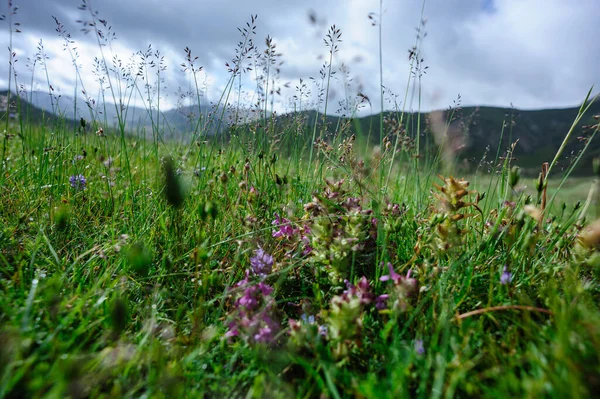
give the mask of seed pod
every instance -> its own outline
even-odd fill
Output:
[[[545,185],[544,174],[542,173],[540,173],[538,179],[536,183],[536,189],[538,193],[540,193],[544,190],[546,183]]]
[[[520,168],[517,166],[513,166],[510,171],[509,178],[509,185],[513,188],[519,183],[520,177]]]
[[[219,179],[222,184],[226,184],[228,180],[228,175],[226,173],[222,173],[219,177]]]
[[[167,158],[164,163],[165,183],[165,194],[168,204],[176,208],[178,208],[182,206],[185,198],[182,185],[178,177],[171,158]]]
[[[598,177],[600,177],[600,159],[599,157],[595,157],[593,160],[593,168],[594,174]]]
[[[126,327],[128,319],[129,313],[127,301],[122,298],[118,297],[112,302],[110,312],[110,320],[112,325],[113,335],[115,337],[119,337]]]

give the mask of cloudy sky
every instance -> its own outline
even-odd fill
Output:
[[[379,27],[372,24],[381,21],[383,49],[383,82],[388,90],[386,108],[390,107],[392,98],[403,104],[410,74],[409,49],[416,43],[416,30],[422,18],[426,20],[419,48],[426,72],[422,77],[422,110],[447,108],[460,94],[462,105],[514,106],[524,109],[573,106],[580,103],[591,86],[600,87],[600,42],[597,29],[600,6],[599,0],[425,0],[383,0],[383,12],[380,16],[378,0],[169,0],[87,0],[116,35],[110,46],[102,49],[109,64],[114,55],[127,65],[135,52],[151,46],[164,56],[162,104],[175,105],[178,91],[190,89],[191,75],[183,72],[180,65],[185,59],[184,48],[189,47],[203,69],[198,75],[210,101],[217,101],[228,80],[227,62],[232,63],[237,43],[244,39],[237,28],[244,28],[252,15],[257,15],[254,41],[259,51],[263,52],[267,35],[272,36],[281,63],[278,87],[283,87],[275,105],[280,112],[291,110],[290,102],[300,79],[304,79],[311,94],[307,102],[315,99],[322,65],[329,57],[323,39],[333,23],[342,32],[338,50],[333,59],[333,70],[338,71],[331,83],[332,96],[329,111],[336,111],[340,99],[360,92],[371,98],[372,108],[366,107],[362,113],[379,111]],[[91,97],[97,95],[99,86],[94,70],[94,58],[102,56],[96,35],[82,33],[80,20],[90,20],[90,11],[78,9],[84,0],[13,0],[13,5],[20,7],[12,18],[22,32],[13,34],[13,46],[17,59],[17,81],[30,89],[32,76],[35,90],[47,90],[46,71],[38,62],[32,74],[31,66],[41,38],[47,58],[46,67],[51,85],[63,95],[73,95],[77,74],[63,40],[56,32],[55,16],[71,35],[77,51],[83,85]],[[244,100],[255,100],[255,71],[242,75]],[[6,88],[9,74],[7,56],[0,57],[0,87]],[[8,23],[4,20],[0,37],[0,49],[9,47]],[[407,108],[417,109],[418,102],[408,89]],[[8,14],[7,0],[0,3],[0,14]],[[342,63],[347,67],[346,79],[339,69]]]

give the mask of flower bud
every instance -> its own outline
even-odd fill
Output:
[[[520,168],[517,166],[513,166],[510,171],[509,178],[509,185],[513,188],[517,185],[520,179]]]
[[[595,157],[593,160],[593,170],[594,174],[598,177],[600,177],[600,159],[599,157]]]

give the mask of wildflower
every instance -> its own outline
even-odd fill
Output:
[[[362,321],[364,306],[370,303],[374,300],[374,295],[370,291],[370,285],[367,279],[363,276],[357,285],[353,285],[346,281],[347,289],[340,295],[333,297],[331,301],[330,311],[328,318],[331,333],[333,338],[342,340],[354,338],[359,332],[362,325]]]
[[[311,231],[310,227],[306,226],[302,229],[302,231],[301,240],[304,246],[304,248],[302,254],[304,256],[310,255],[312,251],[312,247],[310,244],[310,239],[308,235],[310,235]]]
[[[288,321],[290,329],[289,332],[292,341],[299,345],[302,345],[307,343],[311,344],[319,340],[327,337],[328,330],[327,326],[318,323],[314,315],[308,315],[304,313],[300,316],[300,320],[289,319]]]
[[[199,177],[202,173],[206,171],[206,167],[202,167],[199,169],[195,169],[194,171],[194,175],[197,177]]]
[[[422,355],[425,353],[424,344],[422,339],[418,339],[414,341],[414,350],[415,350],[417,354]]]
[[[383,295],[379,295],[376,299],[376,305],[375,305],[377,310],[382,310],[387,309],[387,300],[389,299],[389,295],[387,294],[381,294]]]
[[[411,270],[409,270],[405,277],[395,272],[391,263],[387,263],[389,271],[389,275],[380,276],[380,281],[393,281],[393,286],[389,295],[381,295],[376,300],[376,307],[379,311],[387,308],[387,303],[388,299],[392,299],[392,309],[397,309],[404,312],[408,306],[409,299],[417,290],[417,280],[411,277]]]
[[[274,261],[273,257],[259,247],[259,249],[255,251],[255,256],[250,258],[250,262],[252,270],[255,274],[262,278],[266,277],[270,273],[271,273]]]
[[[315,316],[313,315],[302,314],[301,316],[301,320],[305,323],[310,324],[314,324],[315,322]]]
[[[500,279],[500,283],[504,285],[510,284],[512,280],[512,274],[508,271],[508,267],[505,265],[503,268],[503,272]]]
[[[396,285],[400,284],[403,280],[412,285],[416,285],[416,280],[413,278],[411,278],[411,274],[412,270],[409,270],[405,277],[398,274],[395,271],[392,264],[389,261],[387,264],[390,274],[388,275],[384,275],[380,277],[380,281],[385,281],[392,280]]]
[[[281,217],[277,214],[275,214],[276,219],[271,223],[280,229],[273,231],[272,236],[275,238],[292,238],[298,231],[297,229],[293,228],[289,220]]]
[[[363,320],[367,309],[366,305],[370,304],[375,300],[375,296],[370,290],[370,285],[366,277],[362,277],[355,286],[346,281],[348,289],[343,292],[342,295],[335,296],[331,299],[329,311],[325,313],[325,320],[327,324],[327,330],[318,329],[320,334],[327,334],[328,338],[337,344],[334,350],[334,355],[339,358],[347,356],[351,346],[357,345],[361,335],[363,324]]]
[[[85,190],[87,181],[86,178],[81,174],[77,175],[74,175],[69,178],[69,182],[72,188],[74,188],[78,190]]]
[[[274,339],[280,328],[279,324],[274,320],[273,315],[275,311],[275,300],[270,296],[273,291],[272,287],[264,283],[252,284],[249,281],[249,272],[247,272],[245,279],[235,285],[243,290],[241,294],[234,303],[234,308],[230,316],[230,321],[228,325],[228,330],[224,337],[229,338],[238,337],[249,343],[271,343]]]
[[[324,336],[322,337],[327,337],[328,333],[328,327],[325,325],[319,325],[318,330],[319,335]]]

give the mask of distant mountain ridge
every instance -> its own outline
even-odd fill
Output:
[[[433,131],[437,130],[456,142],[455,154],[469,170],[494,168],[492,164],[498,152],[500,157],[504,156],[513,143],[517,143],[513,154],[514,164],[521,166],[523,174],[538,175],[542,162],[551,162],[578,114],[579,107],[537,110],[522,110],[507,108],[481,106],[469,106],[425,113],[407,112],[403,118],[403,127],[413,138],[420,127],[422,155],[430,147],[436,147]],[[582,149],[596,126],[600,121],[600,101],[593,104],[576,127],[562,154],[557,165],[559,169],[566,168]],[[380,114],[354,119],[348,126],[347,134],[360,134],[370,137],[371,144],[378,144],[380,132]],[[592,159],[600,156],[600,134],[590,145],[575,169],[576,174],[592,174]],[[292,120],[305,120],[309,137],[315,122],[322,120],[322,115],[318,115],[313,111],[306,111],[301,119],[295,114],[279,116],[281,126]],[[344,119],[327,115],[327,124],[332,127],[339,126]],[[383,119],[398,120],[399,114],[385,111]],[[384,124],[384,135],[392,136],[390,127]],[[432,120],[437,120],[438,128]]]
[[[214,123],[210,125],[206,124],[214,107],[207,104],[184,106],[159,112],[155,109],[150,110],[130,105],[124,106],[121,115],[124,119],[125,125],[130,131],[141,131],[152,132],[153,125],[157,124],[165,139],[177,139],[196,128],[199,116],[202,118],[199,128],[209,131],[209,135],[216,134],[219,129],[224,129],[226,125]],[[88,104],[85,99],[61,95],[61,96],[50,95],[46,92],[34,91],[20,95],[21,107],[39,118],[44,114],[49,118],[60,117],[67,121],[78,121],[82,118],[88,121],[93,119],[105,127],[116,128],[119,120],[118,109],[112,102]],[[251,114],[244,110],[226,109],[223,117],[225,121],[238,117],[242,122],[251,119]],[[7,91],[1,91],[0,96],[6,99]],[[16,95],[12,93],[10,98],[15,99]],[[12,113],[18,111],[13,106]],[[220,116],[222,111],[220,108],[217,112]]]
[[[580,107],[526,111],[507,108],[482,106],[451,109],[441,112],[444,125],[452,117],[448,127],[448,133],[460,138],[461,146],[456,155],[473,168],[482,167],[482,159],[488,162],[494,159],[497,152],[503,155],[513,142],[517,142],[513,155],[516,164],[522,166],[525,173],[536,174],[543,162],[551,162],[578,113]],[[198,106],[187,106],[158,113],[154,110],[152,118],[146,109],[131,107],[127,109],[126,126],[133,130],[144,129],[148,132],[152,132],[152,119],[157,117],[165,139],[180,139],[187,136],[196,127],[199,111]],[[41,121],[42,115],[48,120],[57,119],[56,113],[75,124],[81,117],[90,120],[89,108],[82,99],[76,109],[72,98],[62,97],[56,105],[47,93],[35,92],[20,100],[22,109],[27,111],[31,121]],[[600,102],[593,103],[588,112],[576,128],[559,162],[559,167],[566,167],[583,147],[595,125],[599,123]],[[439,115],[440,111],[432,113],[406,113],[403,119],[406,130],[415,134],[419,125],[422,146],[434,143],[432,132],[432,116]],[[352,119],[347,133],[355,133],[370,137],[372,145],[378,143],[380,128],[380,114]],[[322,121],[321,116],[314,111],[303,112],[277,116],[278,125],[284,125],[285,121],[303,119],[306,140],[312,140],[310,133],[315,120]],[[217,133],[217,125],[224,133],[236,113],[240,114],[240,122],[256,120],[249,110],[226,109],[223,123],[214,122],[212,126],[202,125],[199,128],[209,130],[210,134]],[[592,159],[600,156],[600,136],[591,143],[575,172],[582,174],[592,174]],[[106,104],[106,110],[97,113],[101,123],[105,121],[110,125],[116,125],[116,111],[113,104]],[[347,120],[336,116],[327,116],[327,122],[332,128]],[[211,111],[210,106],[201,106],[202,120],[206,122]],[[2,98],[6,98],[7,91],[0,92],[0,118],[6,116],[6,109],[2,109]],[[384,116],[391,119],[397,118],[396,114],[385,112]],[[384,132],[388,133],[388,128],[384,126]],[[74,108],[78,111],[73,118]],[[11,109],[12,115],[17,109]]]

